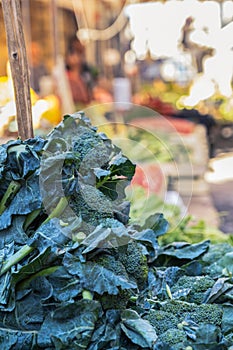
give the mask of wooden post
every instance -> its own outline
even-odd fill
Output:
[[[58,18],[58,10],[56,0],[51,0],[50,3],[50,7],[52,22],[51,20],[52,24],[51,26],[52,28],[53,49],[53,59],[54,67],[57,63],[57,61],[59,54],[59,50],[58,43],[59,45],[58,34],[58,22],[57,24]]]
[[[8,48],[8,52],[15,94],[16,114],[18,129],[18,135],[23,140],[33,137],[32,114],[30,91],[29,74],[25,42],[24,37],[22,21],[22,15],[20,5],[20,0],[2,0],[2,7]]]

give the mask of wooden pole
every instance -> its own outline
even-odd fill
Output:
[[[20,5],[20,0],[2,0],[2,7],[8,48],[8,52],[14,89],[16,108],[16,114],[18,129],[18,135],[23,140],[33,137],[32,114],[30,91],[29,74],[25,42],[24,37],[22,21],[22,15]]]
[[[50,5],[51,14],[52,20],[52,29],[53,47],[53,57],[54,67],[57,63],[57,61],[59,53],[59,49],[58,44],[59,44],[58,35],[58,25],[57,21],[58,15],[58,10],[56,0],[51,0]]]

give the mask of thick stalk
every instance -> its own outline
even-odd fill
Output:
[[[18,251],[14,254],[8,259],[4,262],[0,271],[0,277],[11,269],[11,267],[18,263],[20,261],[32,252],[35,248],[27,245],[25,245]]]
[[[12,180],[9,185],[0,203],[0,216],[3,213],[9,204],[10,202],[18,191],[21,186],[20,183],[16,182],[17,181]]]
[[[41,211],[41,209],[37,209],[33,211],[29,214],[27,216],[24,223],[23,227],[25,231],[26,231],[31,224],[40,213]]]
[[[16,264],[33,251],[36,248],[26,245],[25,245],[17,252],[7,260],[5,262],[2,267],[0,271],[0,277],[8,271],[10,270],[10,268]],[[45,221],[44,221],[42,225],[48,223],[51,219],[55,217],[59,217],[63,212],[67,206],[68,204],[68,198],[64,197],[62,197],[59,201],[56,207],[51,213]]]
[[[28,279],[24,280],[18,284],[18,290],[22,290],[27,288],[30,285],[31,281],[38,277],[48,276],[55,272],[61,266],[54,266],[47,268],[40,271],[30,276]]]
[[[57,205],[53,211],[52,211],[48,217],[43,223],[44,224],[48,223],[52,218],[59,218],[59,217],[64,211],[68,205],[68,198],[66,197],[62,197],[59,201]]]

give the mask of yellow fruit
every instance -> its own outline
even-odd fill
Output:
[[[48,120],[52,125],[56,125],[61,121],[62,117],[62,115],[60,103],[59,98],[54,95],[49,95],[44,98],[44,99],[48,104],[48,110],[43,113],[42,112],[41,118],[44,119]]]

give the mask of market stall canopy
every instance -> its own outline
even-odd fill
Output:
[[[82,8],[80,1],[64,0],[56,0],[56,2],[57,6],[66,8],[71,9],[78,9]],[[50,2],[50,0],[38,0],[41,2]],[[0,4],[2,1],[3,0],[0,0]],[[37,0],[33,0],[35,1]]]

